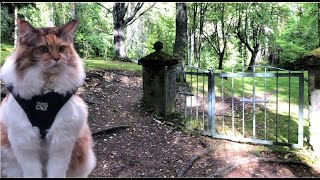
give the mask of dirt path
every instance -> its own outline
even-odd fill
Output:
[[[129,126],[107,131],[107,133],[94,136],[95,150],[98,161],[97,165],[90,177],[204,177],[214,177],[218,176],[229,177],[320,177],[319,172],[305,164],[294,161],[288,163],[283,161],[279,162],[273,160],[281,158],[280,155],[260,146],[214,139],[181,131],[173,126],[167,125],[153,117],[151,111],[144,107],[140,102],[142,95],[142,78],[133,72],[113,71],[88,71],[85,85],[79,91],[80,95],[87,101],[89,109],[89,122],[93,133],[103,129],[119,126]]]

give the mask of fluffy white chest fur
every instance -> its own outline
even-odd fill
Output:
[[[51,127],[48,131],[44,139],[41,138],[37,127],[32,126],[26,114],[10,93],[2,102],[0,106],[0,116],[1,144],[0,148],[1,156],[1,176],[8,177],[87,177],[94,168],[96,164],[96,158],[94,154],[91,133],[90,129],[87,123],[88,114],[87,107],[83,100],[78,95],[73,95],[64,105],[57,114]],[[12,94],[14,93],[25,99],[29,99],[36,95],[52,91],[61,94],[65,94],[81,86],[84,81],[85,75],[82,61],[72,48],[70,50],[75,60],[72,66],[66,64],[63,59],[64,57],[63,53],[60,61],[51,60],[45,63],[40,63],[34,64],[21,73],[17,68],[17,52],[13,52],[6,60],[1,70],[1,77],[5,84],[14,86]],[[44,71],[51,67],[49,74]]]

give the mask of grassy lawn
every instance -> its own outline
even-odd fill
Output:
[[[11,52],[5,51],[0,51],[0,65],[2,65],[3,64],[6,57],[10,55]]]
[[[124,70],[133,71],[142,72],[142,66],[135,63],[125,62],[114,61],[108,60],[98,60],[86,59],[88,60],[84,60],[84,61],[86,68],[91,69],[107,69]]]
[[[142,72],[142,66],[135,63],[126,62],[122,62],[109,60],[101,60],[89,59],[85,59],[84,62],[86,68],[89,69],[107,69],[124,70],[133,71]],[[11,52],[9,51],[0,51],[0,65],[2,65],[3,64],[5,59]]]

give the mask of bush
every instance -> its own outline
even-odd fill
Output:
[[[303,57],[307,52],[307,51],[303,46],[299,46],[296,44],[291,43],[293,42],[288,42],[284,43],[283,41],[280,46],[281,49],[280,54],[280,60],[279,67],[284,69],[291,70],[300,70],[305,69],[303,62],[302,64],[301,61],[301,60]]]
[[[14,32],[14,20],[13,16],[9,14],[7,7],[5,7],[1,6],[1,16],[0,14],[1,20],[1,43],[3,43],[3,42],[8,43],[9,43],[13,44],[14,38],[12,35]],[[2,47],[2,45],[4,44],[1,44],[1,49]]]

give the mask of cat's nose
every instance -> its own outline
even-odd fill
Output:
[[[57,62],[58,61],[60,60],[60,57],[54,57],[53,60]]]

